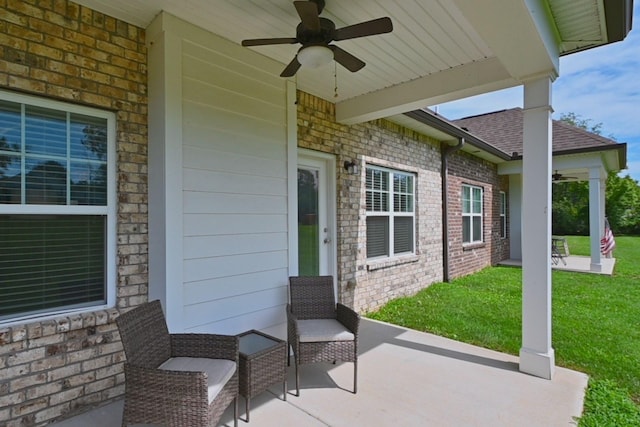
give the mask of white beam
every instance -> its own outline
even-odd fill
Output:
[[[602,152],[594,152],[592,153],[583,153],[555,156],[552,159],[552,170],[557,170],[561,171],[570,169],[574,170],[579,169],[587,170],[593,168],[605,168],[604,157]],[[522,160],[515,160],[498,164],[498,174],[503,175],[522,174],[523,163]]]
[[[555,363],[554,351],[551,345],[551,175],[552,154],[551,145],[552,137],[551,78],[545,78],[525,83],[524,87],[523,166],[522,239],[523,312],[522,317],[522,347],[520,351],[520,371],[548,379],[552,379]]]
[[[394,115],[457,99],[515,86],[519,83],[511,78],[502,65],[496,58],[489,58],[484,60],[456,67],[381,90],[340,102],[336,106],[336,118],[338,122],[346,124],[354,124]]]

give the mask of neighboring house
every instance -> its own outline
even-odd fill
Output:
[[[339,300],[366,313],[395,297],[414,293],[434,282],[473,272],[508,256],[512,179],[500,168],[515,161],[494,144],[417,107],[504,87],[525,84],[525,104],[543,101],[530,109],[529,122],[537,132],[549,124],[548,94],[560,55],[624,39],[630,28],[629,2],[605,2],[579,20],[528,9],[526,1],[509,10],[507,29],[502,3],[440,2],[428,12],[419,0],[402,3],[430,20],[449,23],[447,32],[428,43],[414,43],[414,34],[427,41],[429,20],[408,18],[403,8],[380,1],[398,26],[413,29],[351,43],[349,49],[367,59],[368,66],[358,73],[331,72],[330,68],[301,71],[296,78],[284,79],[277,75],[295,52],[284,46],[258,53],[239,45],[242,38],[278,35],[285,21],[293,29],[298,19],[290,3],[267,11],[261,1],[184,2],[132,0],[60,2],[5,1],[0,18],[0,129],[4,138],[0,153],[0,425],[39,425],[123,395],[123,355],[114,321],[120,312],[153,298],[161,299],[171,331],[235,333],[254,328],[282,336],[288,276],[301,273],[334,275]],[[549,379],[553,369],[553,349],[524,338],[520,369]],[[524,298],[533,315],[522,325],[550,338],[547,305]],[[579,27],[597,29],[590,42],[577,42],[562,30],[569,20]],[[360,20],[370,19],[368,7],[344,2]],[[533,265],[549,266],[543,250]],[[530,286],[528,267],[524,258],[524,287]],[[513,50],[511,36],[516,30],[521,37]],[[559,4],[583,10],[570,1],[555,0]],[[379,59],[394,51],[393,63]],[[524,135],[525,152],[534,139]]]

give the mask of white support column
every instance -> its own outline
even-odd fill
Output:
[[[600,247],[600,240],[603,234],[603,214],[604,210],[602,201],[601,184],[601,172],[600,168],[593,168],[589,170],[589,214],[590,236],[590,249],[591,259],[590,270],[596,272],[602,272],[602,265]]]
[[[520,371],[547,379],[552,379],[555,366],[554,350],[551,345],[551,214],[552,135],[551,102],[552,82],[550,78],[546,77],[524,84],[523,165],[522,241],[523,268],[522,347],[520,351]]]

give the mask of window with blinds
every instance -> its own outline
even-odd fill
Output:
[[[415,176],[411,174],[372,166],[367,166],[366,171],[367,251],[367,258],[381,258],[414,253],[415,217],[414,210],[415,190],[414,186]]]
[[[109,225],[114,209],[108,198],[110,182],[109,175],[109,144],[113,145],[113,114],[76,106],[0,91],[0,226],[0,322],[43,315],[73,309],[107,304],[108,295],[108,251]]]
[[[500,211],[500,238],[507,238],[507,207],[506,192],[500,192],[500,207],[499,205]]]
[[[463,243],[478,243],[483,242],[483,226],[482,222],[483,210],[483,188],[469,185],[462,185],[462,221]]]

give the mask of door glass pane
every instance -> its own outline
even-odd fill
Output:
[[[298,257],[298,263],[299,275],[306,276],[319,275],[319,260],[320,256],[319,251],[320,246],[319,241],[319,236],[318,207],[319,193],[318,188],[319,178],[319,174],[317,170],[306,169],[298,168],[298,179]]]

